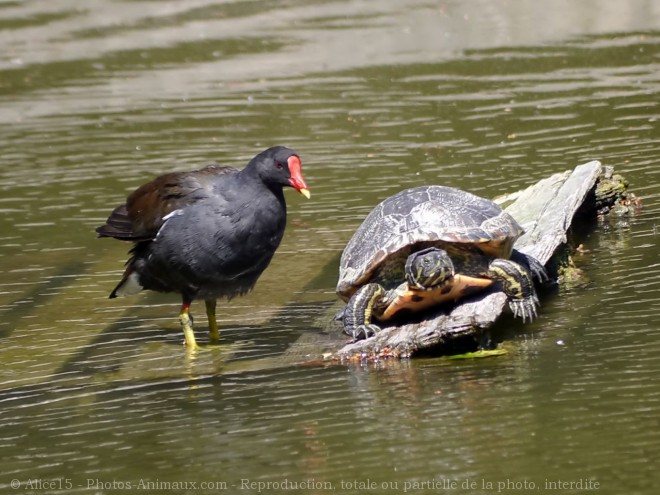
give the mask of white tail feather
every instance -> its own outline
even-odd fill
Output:
[[[139,277],[136,272],[132,272],[122,284],[116,289],[115,294],[117,297],[121,297],[134,295],[140,292],[143,288],[139,281]]]

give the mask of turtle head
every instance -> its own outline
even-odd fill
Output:
[[[442,284],[454,276],[454,266],[447,252],[439,248],[431,247],[411,254],[406,261],[405,272],[406,280],[409,286],[422,290],[428,290]]]

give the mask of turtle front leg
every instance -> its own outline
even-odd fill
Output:
[[[495,259],[490,263],[487,276],[499,283],[508,298],[509,306],[513,312],[514,316],[522,318],[523,322],[527,320],[531,321],[538,316],[537,309],[539,302],[530,273],[525,267],[511,260],[501,259]]]
[[[379,284],[375,283],[371,283],[363,286],[355,292],[348,302],[344,312],[343,320],[344,326],[344,332],[356,340],[365,339],[376,334],[381,330],[379,326],[372,323],[372,318],[375,306],[377,302],[384,294],[384,288]]]

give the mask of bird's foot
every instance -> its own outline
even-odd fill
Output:
[[[179,316],[180,321],[184,335],[185,345],[188,351],[197,351],[201,347],[197,344],[193,328],[193,320],[188,312],[182,312]]]
[[[209,328],[209,343],[213,345],[219,345],[220,339],[220,333],[216,323],[215,327],[214,325]]]

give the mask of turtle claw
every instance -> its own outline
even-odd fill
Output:
[[[355,341],[366,339],[374,336],[382,330],[378,325],[372,324],[366,325],[359,325],[353,328],[351,332],[352,336]]]
[[[524,266],[530,271],[534,279],[541,283],[549,282],[550,280],[545,266],[533,256],[522,253],[514,249],[510,259]]]
[[[528,256],[527,258],[529,265],[531,271],[533,276],[538,282],[543,283],[551,281],[544,266],[535,258]]]
[[[534,294],[533,296],[525,299],[517,299],[509,301],[509,306],[515,317],[521,318],[523,322],[529,321],[531,322],[538,317],[537,307],[539,303],[537,296]]]

